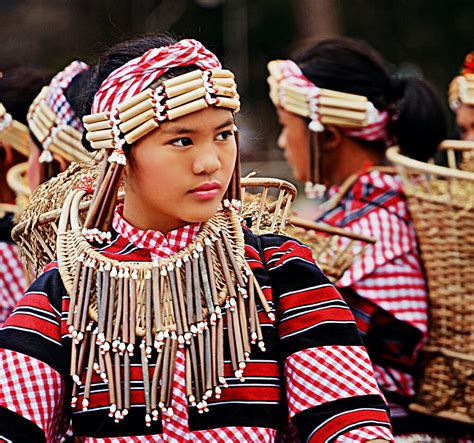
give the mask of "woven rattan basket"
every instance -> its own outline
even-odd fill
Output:
[[[287,235],[294,237],[306,244],[312,249],[313,255],[324,273],[333,283],[337,282],[350,267],[361,257],[367,247],[377,241],[373,238],[354,233],[350,230],[338,228],[306,220],[296,217],[290,217],[288,221]]]
[[[404,191],[407,196],[410,213],[415,225],[428,282],[430,311],[430,327],[429,340],[423,351],[424,358],[423,371],[418,388],[417,401],[411,408],[416,411],[467,423],[474,424],[474,173],[448,167],[442,167],[413,160],[401,155],[395,146],[387,151],[387,158],[395,164],[402,178]]]
[[[471,172],[474,172],[474,141],[454,140],[444,140],[440,146],[440,150],[446,152],[449,167],[453,169],[459,169]]]

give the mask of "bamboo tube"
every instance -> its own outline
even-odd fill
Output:
[[[192,375],[190,358],[190,352],[189,348],[185,348],[185,379],[186,397],[188,398],[188,402],[193,406],[195,405],[195,398],[193,394],[192,387]]]
[[[212,374],[212,354],[210,330],[208,329],[204,331],[205,349],[205,392],[204,396],[206,400],[211,396],[213,391]]]
[[[91,228],[96,224],[98,213],[102,206],[104,197],[110,185],[111,180],[114,172],[117,166],[116,164],[105,161],[104,168],[105,172],[103,180],[97,185],[91,204],[87,213],[86,219],[83,226],[87,229]]]
[[[100,113],[96,113],[88,115],[83,117],[83,123],[86,124],[95,123],[100,121],[109,120],[110,116],[110,112],[102,112]]]
[[[161,371],[163,359],[164,352],[159,352],[157,355],[157,359],[155,365],[152,381],[151,396],[151,408],[152,412],[153,420],[157,420],[158,414],[157,408],[158,406],[158,389],[159,389],[158,385],[161,378],[162,371]]]
[[[113,325],[113,321],[114,305],[116,288],[117,278],[118,272],[116,267],[113,267],[110,273],[109,293],[108,300],[108,307],[106,327],[105,335],[106,337],[106,341],[110,343],[112,341]]]
[[[178,298],[177,282],[176,278],[176,274],[173,268],[168,268],[169,277],[171,286],[172,302],[175,315],[175,319],[176,323],[178,336],[182,337],[184,333],[181,318],[180,306]]]
[[[217,96],[215,105],[218,107],[223,107],[228,108],[233,110],[238,109],[240,108],[240,104],[239,100],[231,98],[223,97],[218,97]]]
[[[205,245],[204,250],[205,248],[206,259],[208,270],[209,281],[211,292],[213,302],[215,307],[219,307],[219,311],[220,310],[217,291],[214,273],[213,263],[212,260],[213,260],[211,248],[211,242],[207,237],[205,240]]]
[[[80,330],[81,332],[85,332],[87,317],[91,295],[92,284],[96,261],[93,258],[89,263],[89,269],[87,274],[87,278],[84,296],[83,308],[82,310]],[[87,263],[86,266],[87,268]]]
[[[186,283],[185,287],[186,291],[186,298],[187,320],[189,325],[191,325],[195,322],[194,313],[192,286],[192,267],[189,256],[185,256],[183,260],[185,264]]]
[[[178,259],[176,266],[175,273],[176,271],[176,279],[178,296],[179,304],[179,311],[181,314],[181,319],[183,327],[183,331],[186,333],[189,329],[189,325],[187,321],[186,310],[186,305],[184,297],[182,284],[181,273],[182,262]]]
[[[149,373],[148,362],[148,358],[146,354],[145,345],[144,347],[143,342],[140,346],[141,352],[142,374],[143,383],[144,387],[145,403],[146,412],[145,421],[147,427],[151,426],[151,405],[150,386]]]
[[[77,331],[79,330],[81,323],[81,317],[83,310],[84,298],[85,290],[87,283],[87,277],[89,273],[89,264],[91,259],[87,258],[83,267],[82,274],[80,289],[79,294],[77,298],[78,301],[74,317],[74,330]],[[79,340],[82,339],[78,337]]]
[[[118,164],[112,164],[110,168],[112,170],[112,174],[104,195],[97,217],[95,221],[95,227],[102,231],[107,231],[108,227],[106,223],[107,219],[110,219],[110,215],[114,210],[117,192],[124,168],[124,165]],[[106,185],[105,181],[103,185]]]
[[[221,385],[226,386],[227,384],[224,375],[224,339],[223,324],[224,318],[218,318],[216,327],[217,343],[217,362],[216,366],[217,378]]]
[[[127,415],[131,405],[130,402],[130,357],[128,353],[125,353],[124,358],[124,409],[122,412],[123,416]]]
[[[198,78],[198,79],[181,84],[174,86],[165,88],[165,94],[168,99],[170,99],[186,93],[193,90],[197,89],[203,86],[204,82],[202,78]]]
[[[309,105],[307,108],[303,108],[297,107],[293,105],[290,103],[284,103],[283,105],[284,109],[288,111],[306,118],[309,118],[311,114],[310,112]]]
[[[43,143],[49,134],[46,130],[38,125],[36,121],[31,120],[30,122],[29,120],[29,127],[40,143]]]
[[[73,287],[72,291],[70,295],[70,304],[68,312],[67,323],[68,325],[72,325],[74,310],[77,297],[77,292],[79,285],[82,269],[85,258],[85,254],[80,254],[77,261],[75,273],[73,283]]]
[[[248,296],[249,304],[248,304],[250,324],[250,333],[251,343],[254,344],[257,342],[256,321],[256,317],[258,314],[256,308],[254,293],[254,276],[252,271],[248,275]]]
[[[361,128],[367,126],[367,124],[366,123],[342,118],[326,116],[320,116],[320,120],[322,124],[327,125],[332,125],[346,127]]]
[[[115,414],[115,422],[118,422],[122,417],[121,412],[123,408],[122,397],[121,365],[119,352],[114,355],[114,372],[115,380],[116,394],[116,398],[117,410]]]
[[[113,349],[117,350],[119,343],[116,343],[119,339],[120,328],[122,323],[123,301],[123,288],[124,284],[123,277],[123,268],[119,268],[117,278],[118,276],[117,295],[118,293],[117,302],[115,320],[112,337],[113,343]]]
[[[139,114],[123,123],[120,124],[119,127],[122,133],[126,133],[130,131],[144,123],[148,120],[155,118],[155,111],[153,108]]]
[[[38,123],[41,123],[49,132],[55,125],[55,119],[50,119],[42,112],[40,108],[37,108],[35,114],[34,112],[34,117]]]
[[[110,129],[112,126],[112,122],[109,120],[103,120],[93,123],[86,123],[84,124],[84,128],[89,132],[98,131],[106,129]]]
[[[165,403],[165,407],[169,408],[167,411],[167,416],[170,417],[173,415],[172,410],[170,411],[174,378],[176,367],[177,344],[177,340],[171,339],[171,349],[169,361],[170,361],[168,373],[168,382]]]
[[[104,130],[89,132],[86,135],[86,139],[89,141],[101,141],[113,138],[113,134],[112,129],[106,129]]]
[[[116,411],[116,407],[115,386],[114,375],[111,357],[110,353],[106,353],[104,357],[109,387],[109,397],[110,405],[109,416],[112,417]]]
[[[199,79],[201,79],[204,72],[198,69],[167,80],[166,80],[162,83],[165,89],[168,90],[168,88],[178,86],[176,85],[181,85]]]
[[[158,334],[162,327],[161,324],[161,301],[159,295],[160,295],[159,272],[158,264],[154,261],[152,271],[152,288],[154,313],[155,327],[155,334]]]
[[[205,262],[202,253],[200,253],[198,259],[199,267],[201,275],[206,303],[208,308],[209,314],[214,314],[214,306],[211,291],[209,279]]]
[[[257,293],[259,297],[261,303],[265,311],[271,320],[273,321],[275,320],[274,315],[272,312],[272,308],[270,307],[266,298],[257,280],[258,279],[254,279],[254,285]]]
[[[192,369],[194,382],[193,387],[194,387],[195,399],[196,402],[200,402],[202,398],[201,386],[200,375],[199,377],[200,372],[198,367],[196,351],[196,342],[197,338],[193,336],[191,339],[191,344],[189,348],[191,355]]]
[[[320,91],[322,96],[328,97],[339,98],[352,101],[364,102],[368,102],[368,100],[365,96],[348,93],[346,93],[338,91],[326,89],[321,89]]]
[[[125,268],[124,272],[123,287],[123,301],[122,332],[122,339],[123,343],[128,344],[129,342],[129,297],[130,273],[128,268]]]
[[[119,114],[120,122],[124,123],[141,114],[155,107],[156,103],[154,99],[147,99]]]
[[[86,333],[80,347],[78,360],[77,358],[77,366],[75,372],[75,377],[73,374],[73,380],[77,385],[81,385],[81,377],[85,364],[86,350],[87,352],[89,342],[90,334]]]
[[[225,249],[229,258],[236,277],[238,283],[242,289],[245,288],[245,283],[243,279],[242,275],[233,253],[232,248],[228,239],[226,235],[222,229],[220,233]]]
[[[84,149],[82,145],[81,140],[82,137],[78,131],[77,133],[77,137],[70,134],[64,130],[63,130],[56,132],[56,143],[58,140],[60,141],[71,149],[72,148],[75,150],[80,149]]]
[[[101,294],[97,294],[101,296],[101,301],[99,313],[98,323],[98,327],[99,333],[97,338],[102,345],[105,340],[105,327],[108,309],[109,284],[110,282],[110,270],[111,266],[109,261],[104,267],[103,281]]]
[[[229,296],[232,298],[236,298],[236,294],[233,281],[232,280],[229,269],[229,266],[226,259],[221,240],[218,238],[215,242],[216,248],[218,255],[219,259],[221,263],[227,287],[229,290]]]
[[[147,270],[145,273],[145,322],[146,338],[146,342],[147,346],[151,346],[153,342],[152,335],[152,302],[153,304],[152,295],[152,290],[151,271]],[[147,352],[148,357],[150,352]]]
[[[231,309],[231,315],[233,323],[234,336],[235,342],[236,355],[239,366],[238,370],[242,370],[245,366],[245,359],[241,327],[238,310],[238,306],[234,306],[234,309]],[[236,303],[236,299],[231,299],[232,304]],[[241,371],[236,375],[239,379],[238,375],[241,374]]]
[[[145,90],[124,101],[117,106],[117,110],[121,113],[135,106],[140,103],[149,99],[153,98],[154,91],[150,88],[149,88]]]
[[[211,78],[210,82],[213,86],[230,87],[230,88],[235,86],[236,84],[233,78]]]
[[[38,109],[45,115],[47,119],[54,122],[56,119],[56,115],[54,112],[48,105],[44,100],[41,100],[38,105]]]
[[[246,305],[244,299],[240,296],[237,301],[238,305],[238,311],[240,323],[240,326],[244,355],[246,361],[250,355],[251,350],[249,336],[249,329],[248,320],[249,316],[247,312]]]
[[[96,142],[91,142],[90,144],[92,148],[97,150],[106,149],[113,149],[114,147],[114,140],[112,139],[108,139],[110,140],[104,140]]]
[[[163,353],[163,360],[162,381],[158,405],[161,410],[165,409],[165,405],[167,395],[169,378],[169,368],[171,348],[171,339],[167,337]]]
[[[124,136],[125,139],[128,144],[133,144],[135,141],[144,136],[159,126],[159,122],[154,119],[147,121],[136,128]]]
[[[361,101],[347,100],[342,98],[327,96],[321,96],[319,99],[319,104],[324,107],[340,108],[353,111],[367,112],[367,101]]]
[[[183,94],[167,100],[166,103],[166,107],[169,109],[173,109],[177,107],[181,106],[185,104],[199,99],[205,96],[207,92],[205,88],[202,86],[196,89],[195,89]]]
[[[166,115],[169,120],[172,120],[199,110],[204,109],[208,107],[208,105],[205,99],[202,98],[197,100],[167,111]]]
[[[130,344],[134,345],[136,341],[135,339],[136,335],[136,305],[137,301],[136,292],[136,282],[138,278],[138,274],[136,270],[134,270],[131,275],[129,291],[130,297],[130,324],[129,328],[130,336]],[[133,351],[133,346],[132,347],[132,353]]]
[[[230,351],[232,367],[235,374],[239,369],[239,365],[236,348],[236,341],[232,316],[231,311],[227,309],[225,317],[227,322],[228,338],[228,342]]]
[[[212,78],[235,78],[235,77],[234,73],[229,70],[225,69],[212,69],[211,71],[210,69],[211,77]]]
[[[367,117],[366,112],[362,112],[343,110],[344,109],[325,107],[321,106],[318,110],[319,115],[326,117],[333,117],[356,121],[358,122],[362,122],[366,121]]]
[[[231,88],[222,86],[212,88],[214,89],[214,94],[218,96],[229,97],[231,98],[236,96],[237,92],[235,88]]]

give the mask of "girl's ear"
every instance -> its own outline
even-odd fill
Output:
[[[339,128],[335,126],[330,125],[326,126],[322,134],[322,138],[323,142],[322,145],[324,151],[330,151],[337,150],[343,142],[343,136]]]

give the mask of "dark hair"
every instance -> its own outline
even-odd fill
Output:
[[[113,71],[122,66],[131,60],[142,55],[147,51],[153,48],[157,48],[175,44],[178,40],[167,34],[148,34],[118,44],[111,48],[99,58],[98,62],[91,70],[90,78],[86,89],[82,97],[82,109],[81,117],[90,113],[93,100],[95,95],[104,81]],[[171,69],[160,78],[159,82],[185,73],[197,68],[194,66],[187,66]],[[83,135],[83,144],[86,149],[92,150],[89,141]]]
[[[380,111],[387,110],[395,117],[389,127],[389,133],[395,137],[403,153],[415,159],[426,160],[433,156],[439,144],[447,136],[447,114],[442,101],[434,90],[426,81],[416,77],[401,77],[394,75],[391,67],[376,50],[363,41],[347,38],[337,38],[324,40],[294,57],[294,61],[298,64],[307,78],[319,87],[366,96]],[[381,149],[385,148],[383,143],[359,141],[364,144]]]
[[[40,92],[43,86],[47,85],[51,80],[53,74],[43,69],[28,67],[15,67],[3,71],[0,81],[0,100],[4,105],[8,113],[17,121],[27,124],[26,118],[29,107],[33,101]]]

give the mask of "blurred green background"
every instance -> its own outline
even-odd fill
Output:
[[[283,178],[291,178],[291,174],[276,146],[278,126],[273,109],[267,97],[266,63],[273,58],[288,57],[296,49],[330,36],[343,35],[364,39],[378,50],[401,71],[419,73],[430,80],[445,98],[448,83],[458,70],[466,53],[474,48],[474,2],[469,0],[167,0],[0,0],[0,68],[23,64],[37,66],[44,66],[57,71],[76,58],[92,63],[105,48],[128,37],[149,32],[170,32],[176,36],[199,39],[222,59],[225,65],[236,73],[243,104],[238,123],[243,132],[243,171],[257,170],[262,175],[269,174]]]

